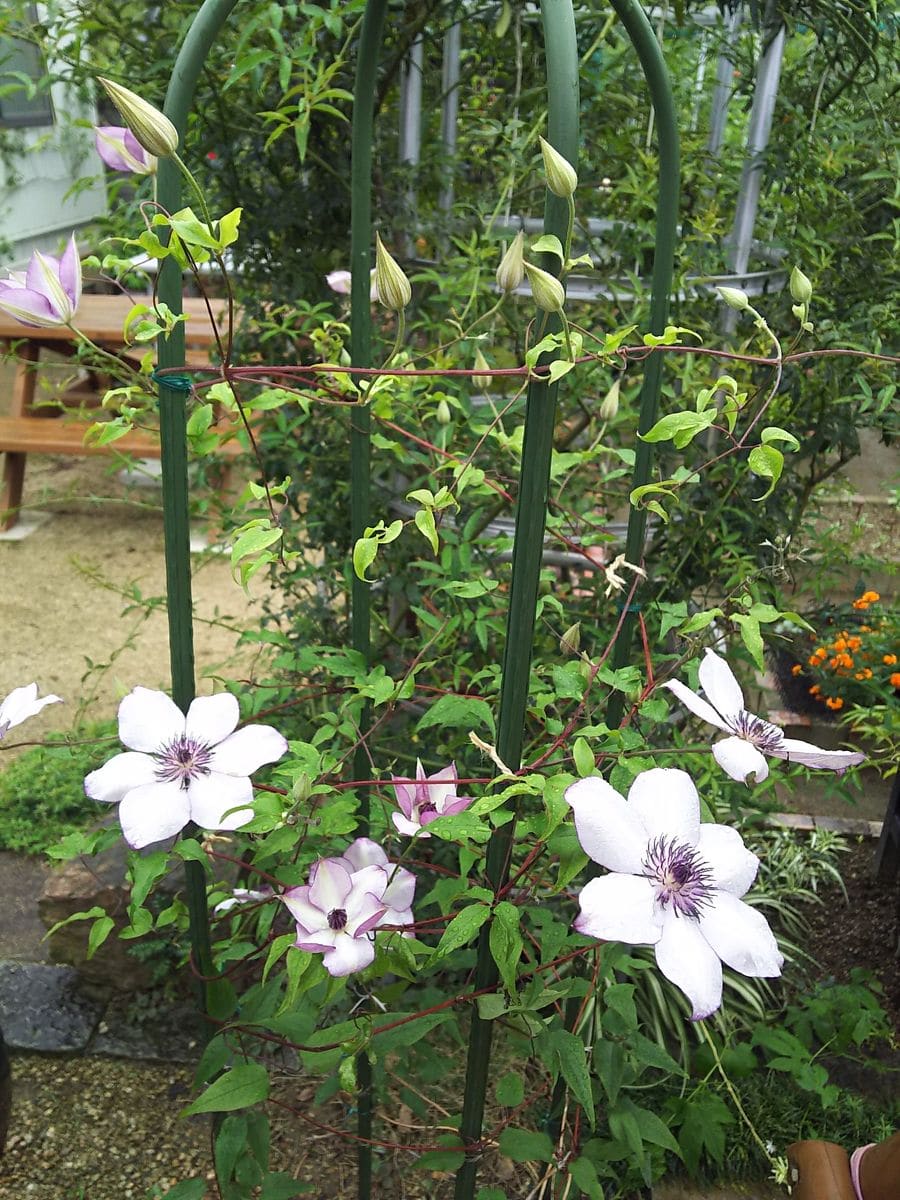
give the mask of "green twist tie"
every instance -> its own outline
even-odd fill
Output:
[[[193,381],[190,376],[183,374],[169,374],[161,375],[154,368],[149,377],[156,383],[161,386],[165,386],[173,390],[185,393],[191,392],[193,388]]]

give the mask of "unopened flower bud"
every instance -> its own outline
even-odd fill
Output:
[[[490,365],[482,352],[480,348],[476,347],[474,359],[474,365],[477,370],[490,371]],[[472,379],[475,386],[483,390],[489,388],[491,384],[491,376],[489,375],[473,375]]]
[[[380,235],[376,234],[376,250],[375,283],[379,301],[387,308],[400,313],[411,301],[411,285],[405,274],[396,261],[383,245]]]
[[[303,772],[296,777],[293,783],[291,790],[291,800],[293,805],[298,807],[306,803],[311,794],[312,782],[310,777],[307,773]]]
[[[572,656],[579,654],[581,639],[581,622],[576,622],[566,630],[560,639],[560,649],[563,655]]]
[[[179,142],[178,133],[173,123],[158,109],[127,88],[103,77],[97,77],[139,144],[150,154],[160,158],[172,156],[177,153]]]
[[[794,304],[791,308],[793,316],[799,321],[804,321],[806,316],[806,304]]]
[[[530,264],[526,263],[525,268],[535,302],[540,309],[549,312],[562,312],[565,300],[565,294],[564,289],[559,279],[547,272]]]
[[[606,421],[612,420],[616,416],[619,406],[619,397],[621,382],[621,377],[617,377],[610,388],[600,406],[599,413],[601,420]]]
[[[520,230],[503,256],[496,273],[497,284],[504,293],[512,292],[521,285],[524,277],[524,232]]]
[[[576,171],[568,161],[552,146],[541,136],[540,141],[548,189],[559,198],[567,198],[573,196],[578,183]]]
[[[790,293],[793,299],[800,304],[809,304],[812,297],[812,286],[811,282],[800,269],[795,266],[792,270],[789,283]]]
[[[728,306],[738,311],[744,311],[748,310],[750,306],[747,294],[741,289],[724,286],[719,286],[716,290]]]
[[[442,397],[437,405],[436,414],[436,419],[439,425],[446,426],[451,422],[452,418],[450,407],[446,399]]]

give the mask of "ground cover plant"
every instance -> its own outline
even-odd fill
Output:
[[[384,4],[374,0],[360,24],[353,111],[349,313],[297,310],[307,349],[300,363],[241,361],[226,329],[217,367],[185,374],[179,304],[181,273],[214,262],[231,296],[227,258],[242,245],[243,211],[216,207],[183,159],[186,113],[207,45],[232,5],[207,2],[185,43],[164,114],[122,82],[102,81],[126,125],[104,125],[100,148],[111,168],[157,178],[121,253],[87,260],[86,270],[116,273],[138,249],[160,263],[159,292],[128,321],[136,342],[158,339],[158,351],[116,389],[117,417],[97,427],[102,439],[155,419],[162,429],[173,697],[136,684],[118,709],[119,752],[85,774],[85,794],[116,813],[120,827],[66,838],[66,851],[86,854],[122,835],[132,849],[128,939],[169,930],[186,940],[209,1033],[188,1113],[215,1113],[215,1171],[221,1197],[290,1197],[311,1189],[269,1165],[267,1099],[320,1129],[319,1110],[272,1090],[273,1050],[289,1051],[318,1083],[317,1106],[342,1096],[358,1119],[326,1128],[357,1146],[359,1196],[377,1193],[376,1149],[400,1152],[411,1170],[452,1172],[456,1200],[500,1200],[497,1156],[519,1163],[533,1196],[626,1195],[651,1184],[676,1159],[693,1172],[726,1161],[726,1128],[740,1128],[781,1180],[786,1168],[736,1082],[784,1072],[823,1117],[846,1103],[819,1061],[824,1047],[860,1052],[890,1031],[877,999],[860,979],[849,992],[797,1004],[789,973],[803,953],[798,887],[758,825],[771,776],[858,768],[863,753],[794,740],[744,699],[767,643],[785,629],[817,634],[778,589],[789,543],[769,540],[770,557],[759,554],[757,511],[779,494],[791,455],[803,456],[815,436],[784,399],[793,376],[815,366],[815,287],[792,265],[787,310],[725,286],[718,301],[737,314],[747,342],[720,373],[718,350],[668,316],[679,179],[676,128],[658,45],[640,12],[624,3],[620,12],[650,79],[660,134],[660,222],[647,324],[603,322],[566,303],[565,280],[584,263],[573,242],[578,188],[579,47],[569,6],[545,5],[548,117],[531,143],[530,188],[547,191],[544,233],[454,252],[407,273],[372,226],[372,129]],[[273,652],[268,680],[194,696],[187,535],[186,445],[210,453],[214,404],[234,411],[261,470],[233,515],[231,561],[241,583],[266,573],[293,586],[292,604],[257,635]],[[83,272],[74,239],[59,260],[36,252],[25,274],[0,285],[0,304],[28,324],[74,325]],[[425,1115],[436,1063],[451,1053],[465,1059],[465,1078],[428,1140],[401,1137],[381,1117],[395,1087],[413,1114]],[[327,521],[319,559],[302,564],[291,534],[306,519]],[[161,910],[151,902],[154,884],[184,866],[186,891]],[[201,1200],[201,1178],[178,1183],[170,1200]],[[846,353],[880,371],[890,357],[871,347]],[[113,932],[111,918],[91,916],[94,947]],[[677,531],[661,572],[652,550]],[[727,534],[713,544],[698,509]],[[624,540],[609,528],[617,511],[628,516]],[[11,704],[9,726],[27,718],[28,706]],[[240,888],[224,883],[230,866],[241,869]],[[297,441],[301,487],[290,475]],[[557,408],[567,388],[578,404]]]

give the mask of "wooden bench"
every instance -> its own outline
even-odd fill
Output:
[[[26,461],[29,454],[53,454],[72,455],[117,454],[159,459],[161,453],[158,432],[138,428],[105,445],[86,444],[84,438],[90,424],[84,409],[99,408],[105,388],[99,371],[86,367],[87,376],[48,402],[36,403],[38,373],[43,352],[72,356],[76,348],[71,331],[65,327],[30,329],[0,311],[0,342],[15,344],[15,367],[9,415],[0,419],[0,451],[4,458],[0,497],[0,531],[15,526],[22,499]],[[84,295],[81,300],[73,324],[100,347],[124,358],[145,353],[148,346],[126,347],[122,327],[133,302],[129,297],[118,295]],[[203,299],[185,298],[187,360],[191,366],[208,364],[217,340]],[[217,452],[227,460],[245,452],[245,447],[235,436],[221,445]],[[225,301],[211,301],[212,311],[221,330],[227,314]],[[239,429],[227,414],[218,420],[215,428],[227,435]]]

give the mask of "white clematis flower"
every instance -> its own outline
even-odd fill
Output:
[[[62,702],[60,697],[51,694],[38,700],[38,687],[37,682],[14,689],[0,704],[0,740],[8,730],[36,714],[47,704]]]
[[[186,716],[165,693],[137,686],[119,705],[119,738],[128,749],[85,777],[86,795],[101,802],[119,803],[119,818],[126,841],[135,849],[174,836],[191,821],[205,829],[235,830],[253,817],[250,774],[264,764],[276,761],[287,751],[287,741],[270,725],[249,725],[235,732],[239,719],[238,699],[227,693],[194,699]]]
[[[589,881],[580,894],[581,911],[573,926],[581,933],[601,940],[653,946],[659,970],[691,999],[693,1020],[707,1018],[722,1003],[722,962],[747,976],[772,977],[780,975],[784,959],[762,914],[740,900],[755,879],[760,860],[745,848],[739,833],[727,826],[700,823],[698,794],[686,771],[657,768],[642,772],[632,783],[627,801],[599,776],[582,779],[569,787],[564,796],[572,808],[579,842],[588,855],[612,873]]]
[[[713,744],[712,751],[718,763],[731,778],[746,782],[752,774],[758,784],[766,779],[769,772],[766,755],[810,767],[842,772],[864,761],[865,755],[857,752],[825,750],[803,741],[786,738],[782,729],[745,709],[740,686],[726,661],[708,648],[699,669],[700,686],[708,699],[704,699],[680,682],[675,680],[664,683],[695,715],[731,735]]]

